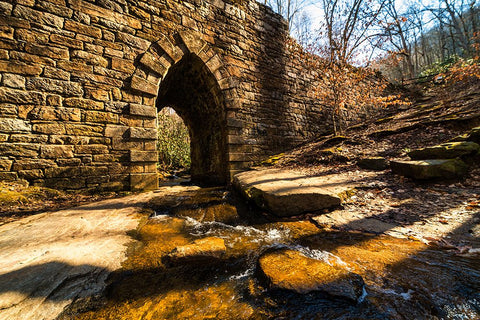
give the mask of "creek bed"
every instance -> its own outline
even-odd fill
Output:
[[[78,302],[65,311],[60,318],[93,319],[476,319],[480,318],[480,259],[479,255],[461,256],[449,251],[427,246],[421,242],[358,232],[341,232],[324,229],[308,220],[290,221],[277,221],[253,211],[229,192],[218,188],[203,189],[191,187],[176,187],[171,195],[163,194],[152,201],[150,206],[155,212],[139,228],[135,236],[137,240],[131,248],[121,271],[111,275],[109,288],[102,297]],[[338,264],[363,278],[363,293],[356,301],[331,296],[319,290],[301,294],[289,290],[273,289],[258,277],[258,260],[263,252],[277,248],[286,248],[297,251],[308,258]],[[225,253],[214,259],[193,260],[173,265],[165,264],[165,257],[175,249],[209,237],[224,239]]]

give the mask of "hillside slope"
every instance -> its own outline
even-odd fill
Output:
[[[394,174],[389,168],[375,172],[374,176],[365,180],[354,196],[347,200],[341,208],[314,218],[318,223],[326,227],[344,230],[357,230],[378,233],[387,233],[398,236],[416,238],[428,243],[434,243],[465,252],[465,248],[480,247],[480,154],[468,160],[469,170],[467,175],[461,179],[453,180],[415,180]],[[382,157],[388,160],[408,160],[407,152],[415,149],[444,143],[480,125],[480,81],[467,86],[453,85],[432,86],[425,88],[424,94],[418,96],[410,106],[400,108],[387,117],[346,129],[342,136],[324,136],[315,141],[265,161],[263,165],[299,170],[314,176],[321,176],[329,174],[366,176],[373,171],[360,168],[357,164],[358,160],[371,157]]]

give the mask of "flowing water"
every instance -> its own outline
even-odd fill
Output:
[[[112,275],[108,289],[103,297],[83,301],[70,308],[62,317],[82,319],[480,319],[480,256],[460,256],[448,251],[433,248],[419,242],[371,234],[327,231],[307,220],[278,222],[251,210],[223,189],[198,189],[191,187],[180,187],[170,195],[163,194],[152,201],[153,214],[139,228],[135,236],[139,241],[129,249],[129,256],[122,270]],[[258,277],[258,258],[262,253],[273,248],[289,248],[301,252],[304,256],[329,263],[333,262],[362,277],[364,281],[363,294],[355,301],[332,297],[320,291],[301,294],[286,290],[272,289]],[[161,259],[175,248],[206,237],[222,238],[225,242],[226,252],[220,259],[186,261],[180,264],[168,265]]]

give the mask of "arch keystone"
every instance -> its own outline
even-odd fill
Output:
[[[205,47],[207,45],[205,41],[202,40],[200,35],[198,33],[190,31],[179,31],[178,34],[184,44],[190,52],[198,55]]]

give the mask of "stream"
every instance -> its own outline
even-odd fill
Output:
[[[219,188],[201,188],[190,186],[167,186],[168,192],[160,192],[144,211],[149,215],[132,235],[137,240],[129,247],[127,260],[123,264],[123,269],[110,275],[108,288],[103,296],[86,299],[73,304],[60,318],[91,319],[480,319],[480,255],[462,256],[446,250],[428,246],[420,242],[380,235],[356,232],[342,232],[325,229],[309,220],[279,221],[250,207],[229,191]],[[363,278],[362,295],[354,301],[316,291],[305,293],[271,287],[258,276],[259,258],[265,251],[288,249],[297,251],[307,258],[336,264]],[[165,257],[174,249],[204,238],[223,239],[226,250],[220,258],[186,260],[176,264],[166,263]]]

